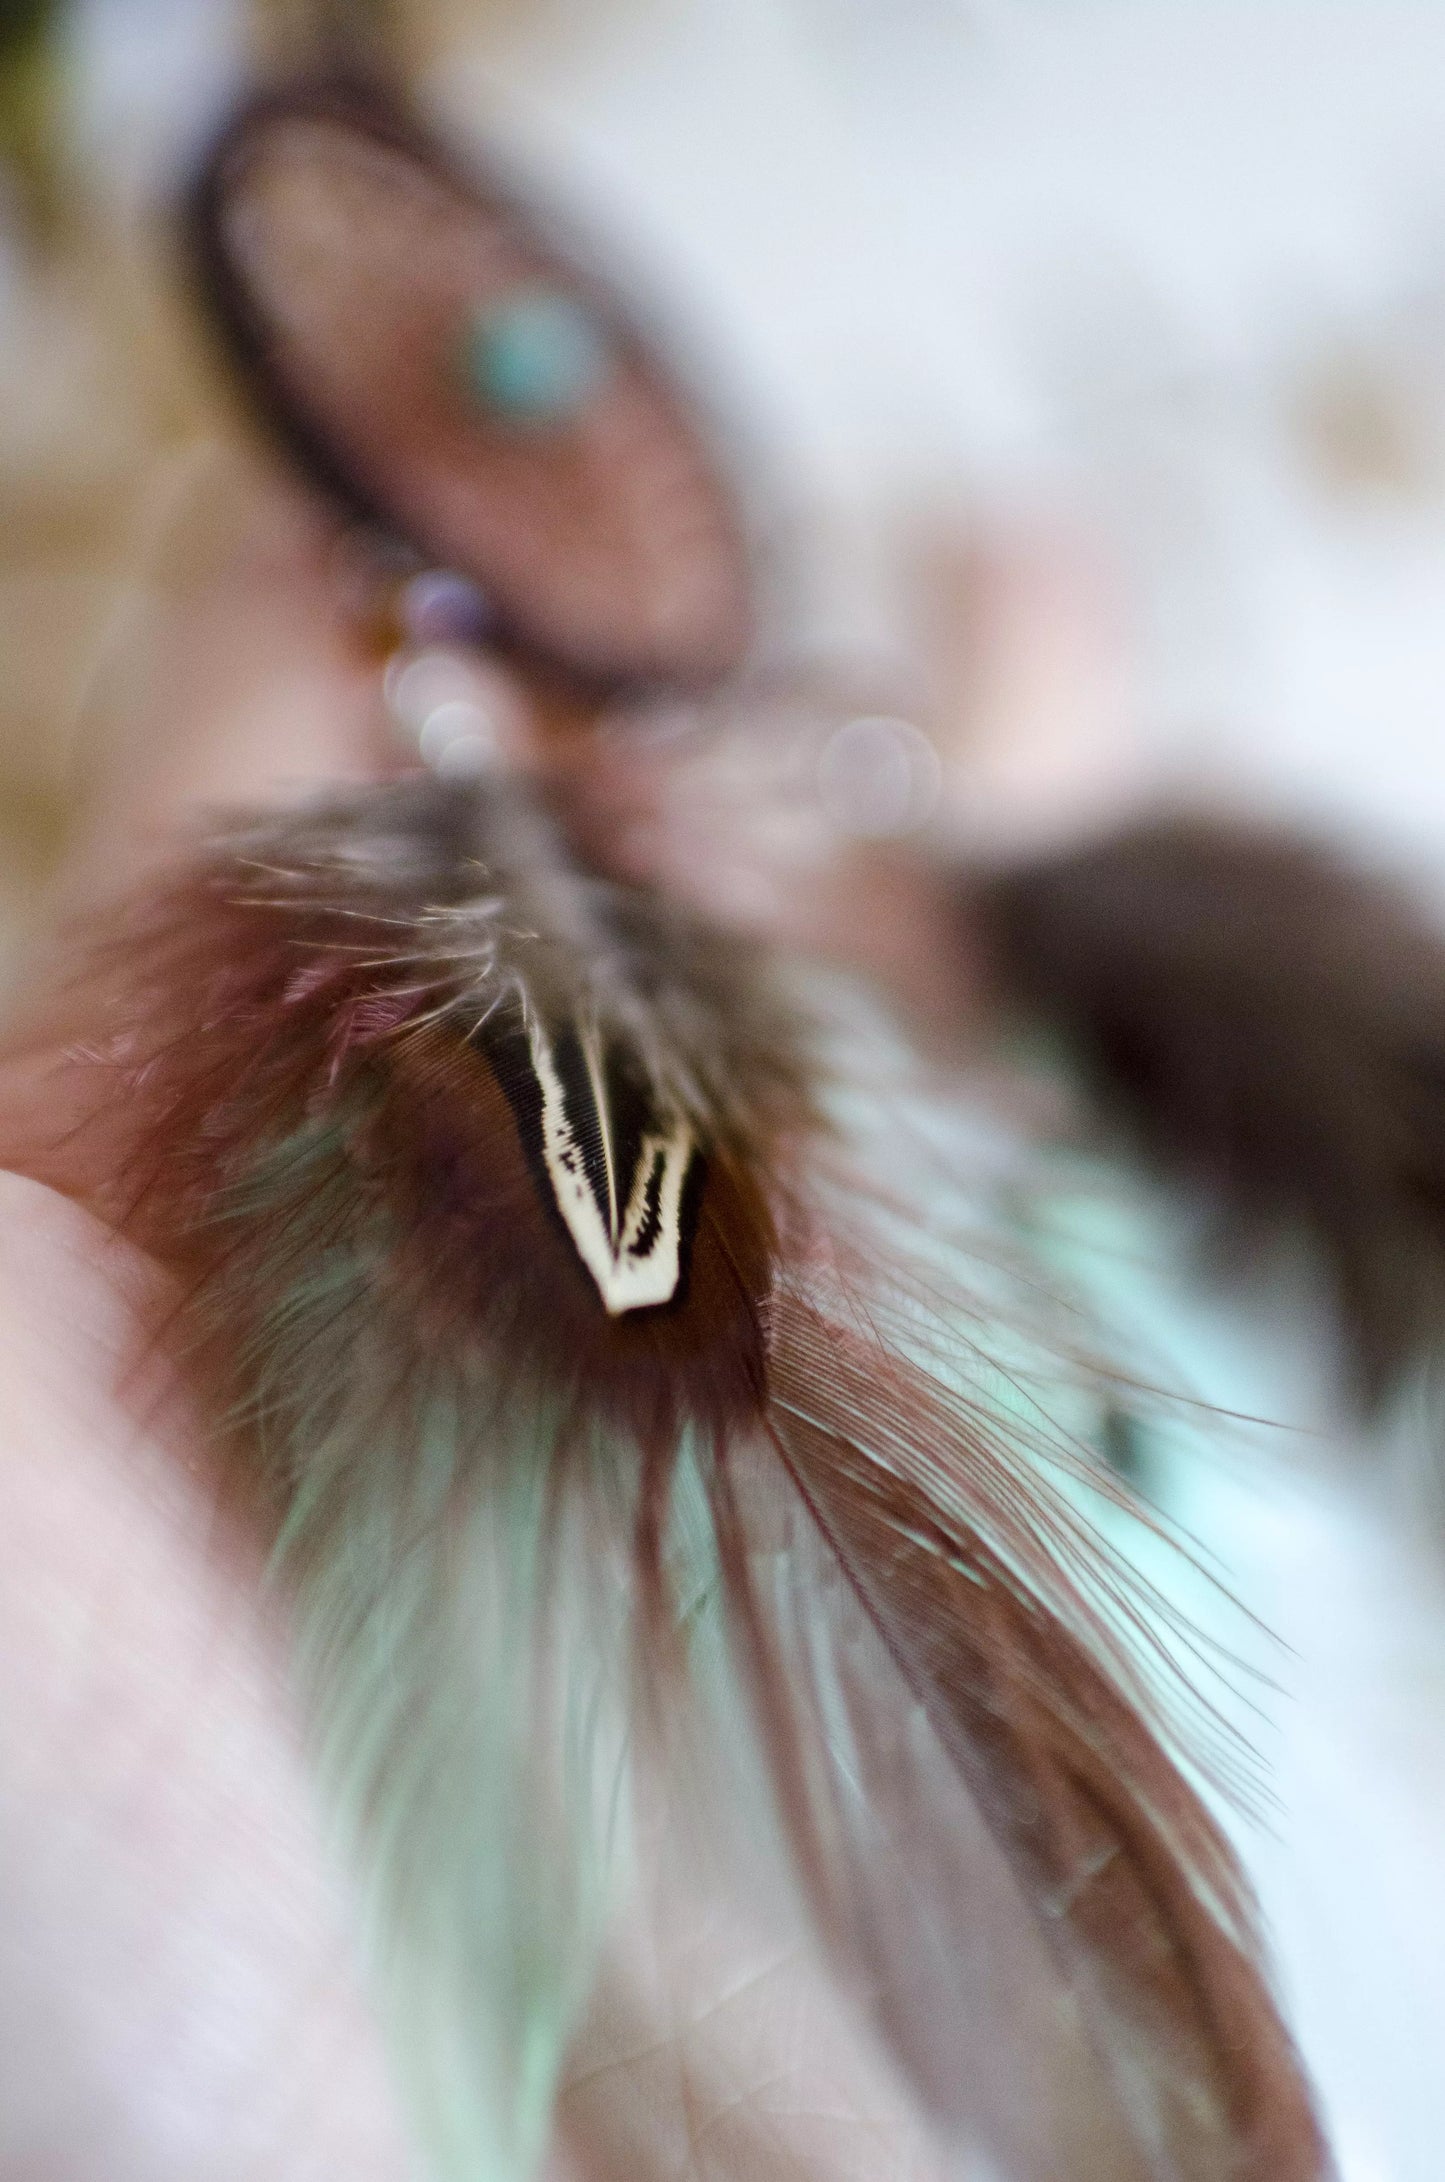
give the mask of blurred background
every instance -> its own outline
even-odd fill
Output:
[[[893,688],[923,690],[950,757],[953,824],[980,853],[1070,836],[1126,811],[1180,796],[1293,816],[1445,901],[1445,15],[1432,0],[527,0],[406,0],[393,13],[418,88],[440,113],[586,212],[690,329],[747,441],[775,525],[795,642]],[[1158,1253],[1143,1309],[1199,1393],[1275,1424],[1230,1427],[1213,1454],[1179,1448],[1159,1488],[1283,1644],[1260,1732],[1279,1810],[1247,1839],[1308,2058],[1323,2083],[1346,2182],[1436,2182],[1445,2099],[1445,1527],[1413,1480],[1431,1435],[1423,1417],[1401,1417],[1364,1460],[1336,1426],[1335,1380],[1303,1306],[1211,1294],[1178,1263],[1167,1205],[1148,1200]],[[236,84],[293,43],[307,10],[278,0],[0,0],[0,975],[15,956],[72,803],[88,714],[134,599],[148,493],[168,448],[230,428],[173,292],[161,215],[177,172]]]

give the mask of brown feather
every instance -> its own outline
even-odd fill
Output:
[[[1002,997],[1054,1025],[1073,1041],[1098,1094],[1163,1168],[1213,1190],[1241,1241],[1281,1229],[1303,1232],[1325,1266],[1363,1396],[1377,1401],[1413,1363],[1438,1350],[1445,1327],[1445,941],[1405,896],[1292,837],[1242,825],[1162,818],[1089,846],[963,888],[962,913],[980,920]]]
[[[297,1209],[291,1236],[224,1216],[264,1156],[302,1125],[341,1131],[332,1163],[341,1195],[375,1208],[389,1240],[382,1272],[418,1355],[486,1354],[506,1386],[559,1412],[620,1424],[644,1447],[670,1449],[687,1421],[715,1434],[760,1411],[764,1371],[763,1309],[777,1244],[762,1178],[776,1137],[796,1128],[805,1106],[793,1028],[742,956],[646,896],[596,885],[573,872],[542,813],[524,799],[417,779],[233,835],[159,901],[144,906],[113,952],[126,963],[107,1049],[126,1087],[125,1224],[194,1286],[224,1293],[238,1249],[271,1254],[273,1283],[328,1245],[307,1208]],[[680,1282],[666,1305],[608,1315],[564,1225],[510,1082],[526,1069],[525,1020],[596,1019],[609,1046],[630,1054],[641,1097],[688,1116],[698,1145],[679,1217],[685,1232]],[[239,1332],[223,1315],[215,1330],[219,1368],[230,1373]]]
[[[1251,1899],[1225,1837],[1120,1686],[1119,1661],[1094,1613],[1051,1556],[1060,1514],[1037,1483],[1022,1488],[1002,1443],[975,1445],[968,1475],[956,1460],[965,1421],[931,1380],[784,1282],[774,1304],[769,1414],[777,1448],[805,1505],[965,1795],[972,1798],[1044,1934],[1111,2081],[1126,2139],[1147,2176],[1312,2182],[1330,2167],[1292,2046],[1260,1970]],[[792,1809],[806,1865],[823,1840],[807,1785],[795,1761]],[[825,1903],[839,1878],[823,1869],[814,1880]]]

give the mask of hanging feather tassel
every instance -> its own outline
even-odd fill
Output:
[[[1082,1521],[1029,1463],[1003,1413],[959,1389],[911,1295],[829,1214],[815,1065],[763,962],[643,893],[602,885],[575,869],[542,811],[517,791],[408,781],[235,834],[132,924],[114,958],[106,1051],[126,1096],[128,1222],[181,1279],[186,1302],[167,1332],[230,1448],[230,1484],[269,1527],[294,1605],[323,1770],[346,1821],[405,2078],[439,2176],[526,2176],[544,2150],[558,2074],[602,1945],[629,1770],[679,1710],[710,1703],[679,1581],[680,1508],[691,1490],[733,1673],[815,1923],[945,2134],[984,2129],[1022,2182],[1080,2175],[1305,2182],[1329,2170],[1305,2088],[1259,1969],[1247,1895],[1222,1836],[1138,1710],[1143,1686],[1092,1591],[1118,1586]],[[1002,2062],[1009,2093],[960,2073],[989,1996],[969,1934],[998,1912],[1022,2030]],[[978,1880],[956,1897],[937,1875]]]
[[[1417,1362],[1437,1354],[1445,1321],[1445,1112],[1440,1105],[1445,1043],[1445,943],[1408,901],[1302,840],[1242,825],[1164,818],[965,890],[965,914],[980,922],[1004,1000],[1053,1024],[1075,1044],[1095,1090],[1163,1169],[1204,1184],[1223,1208],[1238,1245],[1275,1233],[1300,1232],[1313,1246],[1328,1278],[1362,1399],[1378,1403]]]

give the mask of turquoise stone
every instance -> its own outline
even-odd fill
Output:
[[[613,361],[607,335],[592,312],[563,292],[538,289],[518,292],[487,304],[476,312],[467,330],[464,361],[468,386],[479,405],[498,419],[520,426],[547,426],[571,422],[586,409],[610,377]]]

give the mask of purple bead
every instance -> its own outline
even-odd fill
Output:
[[[418,646],[485,643],[496,623],[484,594],[466,578],[447,569],[432,569],[418,575],[405,584],[400,603],[400,617],[409,642]]]

